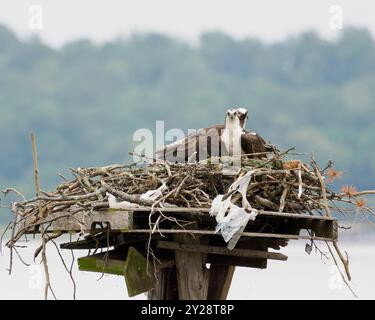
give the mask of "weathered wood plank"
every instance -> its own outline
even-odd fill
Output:
[[[179,242],[165,241],[157,240],[157,248],[162,249],[176,250],[181,251],[196,252],[200,252],[210,254],[216,254],[230,256],[235,256],[249,258],[258,258],[276,260],[287,261],[287,256],[283,254],[274,252],[263,251],[259,250],[243,249],[235,248],[231,250],[225,247],[213,246],[195,244],[181,243]]]
[[[213,264],[238,266],[243,267],[261,269],[266,269],[267,267],[267,259],[253,258],[248,258],[233,256],[227,256],[221,255],[209,254],[207,258],[207,262]]]
[[[60,249],[77,250],[98,249],[102,248],[106,248],[114,246],[127,245],[145,241],[149,240],[149,236],[144,234],[132,234],[132,235],[125,233],[112,233],[102,232],[102,233],[91,235],[87,235],[84,239],[60,244]],[[160,235],[155,235],[154,238],[161,237]]]
[[[209,285],[208,289],[207,300],[226,300],[229,292],[230,287],[235,270],[235,266],[227,265],[211,264],[210,269],[210,274]]]
[[[176,269],[174,265],[170,267],[164,268],[156,272],[154,286],[148,293],[148,300],[178,300],[178,293],[177,282]]]
[[[45,219],[41,220],[39,224],[52,224],[50,229],[54,231],[80,231],[89,232],[92,228],[93,224],[98,223],[105,223],[110,225],[111,230],[126,231],[133,228],[133,211],[105,210],[101,210],[99,211],[94,211],[90,214],[86,214],[79,212],[73,215],[69,215],[64,212],[58,212],[51,214],[47,217]]]
[[[302,214],[289,213],[285,212],[279,213],[281,212],[263,210],[259,210],[258,213],[259,216],[271,216],[285,218],[283,217],[288,217],[298,219],[318,220],[333,221],[337,219],[333,217],[317,216]],[[193,213],[198,215],[202,215],[206,216],[209,212],[211,208],[199,208],[177,207],[167,207],[165,208],[157,208],[157,210],[161,212],[178,213]],[[119,209],[118,211],[131,211],[138,212],[136,211],[143,212],[150,212],[152,207],[140,207],[139,208]]]
[[[313,236],[283,234],[267,233],[255,232],[243,232],[240,237],[274,238],[289,239],[294,240],[298,240],[302,239],[307,240],[326,241],[330,242],[335,240],[330,238]],[[180,234],[185,234],[210,235],[214,235],[221,236],[221,234],[216,232],[213,230],[192,230],[170,229],[159,229],[156,231],[161,233]],[[135,229],[127,231],[130,233],[150,233],[150,229]]]
[[[154,287],[154,275],[153,270],[150,263],[148,265],[146,258],[133,247],[130,247],[128,251],[127,259],[126,259],[123,271],[128,292],[129,298],[134,296],[148,291]]]
[[[180,300],[206,300],[208,288],[209,272],[205,266],[206,260],[206,254],[199,252],[175,250],[175,256],[177,276],[178,292]],[[176,241],[187,244],[197,245],[201,242],[198,237],[194,237],[190,234],[187,233],[183,234],[174,234],[173,238]],[[198,229],[198,223],[191,223],[184,227],[191,229]]]
[[[221,255],[213,254],[209,254],[207,258],[207,262],[212,264],[223,265],[228,265],[246,267],[250,268],[265,269],[267,266],[267,258],[246,258],[242,257]],[[268,244],[270,240],[269,238],[255,238],[243,237],[237,242],[236,248],[242,249],[246,249],[257,250],[267,252],[269,247]],[[209,245],[224,247],[226,246],[226,244],[222,237],[211,237]]]
[[[333,241],[337,240],[337,221],[335,218],[305,215],[267,211],[259,211],[258,217],[255,222],[250,222],[244,231],[241,235],[243,237],[255,237],[281,239],[293,239],[297,240],[302,239],[322,241]],[[95,224],[101,223],[110,225],[111,232],[136,233],[149,233],[149,230],[142,229],[143,224],[134,225],[134,219],[146,219],[141,216],[151,210],[148,206],[131,210],[101,210],[95,211],[90,214],[77,213],[73,217],[63,212],[53,214],[47,217],[44,221],[45,224],[52,223],[51,231],[76,232],[84,231],[89,232]],[[212,220],[211,228],[213,228],[216,220],[208,215],[209,208],[180,208],[160,208],[161,211],[175,213],[187,212],[193,214],[189,217],[194,219],[194,216],[205,217],[205,221],[209,222]],[[189,232],[196,234],[207,235],[215,234],[210,230],[194,230]],[[262,233],[258,231],[265,222],[270,226],[276,226],[276,229],[269,228]],[[299,235],[300,230],[312,230],[312,236],[303,235]],[[165,228],[164,233],[181,233],[170,229]],[[228,246],[234,247],[236,239],[232,239]],[[34,227],[29,230],[34,233]]]
[[[82,271],[94,272],[110,274],[115,275],[121,275],[122,277],[124,271],[125,261],[109,258],[104,256],[104,254],[97,254],[94,255],[78,258],[78,262],[79,270]]]
[[[154,285],[154,281],[153,264],[148,264],[149,270],[147,273],[147,260],[137,249],[131,246],[129,247],[124,246],[120,249],[116,249],[101,253],[84,257],[78,259],[79,271],[85,271],[103,273],[115,275],[124,276],[129,296],[131,297],[138,294],[149,291]],[[171,265],[170,261],[166,261],[159,265],[159,268],[163,267],[167,267]]]

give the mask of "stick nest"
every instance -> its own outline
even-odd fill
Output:
[[[16,243],[24,235],[42,229],[43,246],[37,250],[35,257],[45,247],[45,243],[58,237],[61,233],[50,236],[46,233],[52,222],[47,227],[43,223],[48,216],[61,212],[65,213],[62,217],[73,217],[78,213],[91,214],[95,210],[105,210],[109,208],[109,196],[114,196],[117,202],[123,202],[132,207],[150,207],[150,215],[161,207],[210,208],[213,200],[217,195],[224,195],[223,199],[230,196],[233,204],[240,205],[242,194],[228,191],[233,182],[250,171],[253,172],[246,194],[247,199],[253,209],[300,214],[321,215],[331,216],[331,209],[345,214],[362,212],[374,216],[372,208],[366,206],[366,202],[361,196],[375,193],[374,189],[359,192],[352,186],[344,186],[340,193],[332,191],[329,186],[333,180],[340,177],[342,173],[334,170],[330,161],[322,170],[312,158],[309,164],[290,158],[292,149],[282,152],[275,149],[272,153],[242,157],[241,167],[236,169],[233,175],[233,167],[223,164],[228,163],[228,159],[214,158],[202,162],[194,163],[174,164],[159,160],[149,162],[146,158],[140,163],[129,165],[115,165],[99,167],[71,169],[72,178],[68,179],[60,175],[64,181],[51,192],[40,191],[36,198],[27,200],[17,189],[9,188],[3,191],[5,195],[10,192],[16,193],[23,200],[12,203],[11,208],[14,215],[14,221],[8,225],[7,230],[11,230],[11,236],[7,246],[16,252]],[[350,280],[348,257],[341,253],[335,240],[332,248],[327,244],[329,251],[338,267],[333,251],[334,249],[344,266],[347,279]],[[150,190],[161,190],[158,197],[152,199],[142,196]],[[9,272],[12,268],[12,253]],[[340,270],[343,279],[347,285],[344,275]],[[228,169],[232,169],[232,174],[228,174]],[[167,220],[177,220],[172,217]]]
[[[331,161],[324,169],[319,169],[313,158],[310,164],[303,163],[299,160],[288,160],[288,151],[282,152],[276,151],[261,158],[242,158],[242,165],[233,176],[225,173],[226,167],[219,159],[211,159],[207,161],[195,163],[174,164],[162,161],[132,165],[113,165],[105,167],[99,167],[70,169],[74,179],[69,180],[62,176],[64,180],[53,192],[46,192],[42,191],[40,196],[33,199],[27,200],[23,197],[22,201],[13,203],[12,208],[16,218],[12,229],[17,229],[8,244],[12,245],[26,233],[39,224],[41,220],[52,213],[63,212],[67,215],[73,215],[79,212],[89,213],[95,210],[101,210],[109,208],[108,199],[108,193],[114,195],[118,201],[126,201],[134,205],[157,207],[173,206],[195,208],[205,208],[210,207],[213,199],[219,194],[226,194],[230,185],[239,177],[251,170],[255,170],[247,191],[247,198],[254,209],[301,214],[305,213],[309,214],[330,215],[330,209],[338,209],[335,201],[350,203],[358,206],[358,199],[351,192],[350,188],[343,193],[335,193],[326,187],[326,181],[332,180],[332,165]],[[142,199],[141,195],[148,191],[157,189],[164,185],[162,195],[153,201]],[[240,193],[231,198],[234,204],[241,202]],[[7,189],[6,192],[12,191],[14,189]]]

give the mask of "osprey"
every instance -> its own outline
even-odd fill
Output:
[[[265,141],[261,136],[254,132],[250,132],[245,129],[246,124],[248,117],[248,111],[243,108],[236,109],[238,119],[239,119],[241,129],[242,127],[241,142],[242,154],[247,155],[254,158],[262,158],[267,157],[265,153],[273,150],[273,146],[267,145]],[[252,154],[258,154],[256,153],[260,153],[260,154],[252,156]]]
[[[265,152],[270,151],[262,137],[255,133],[245,130],[246,123],[248,118],[248,111],[242,107],[238,109],[229,109],[226,113],[224,125],[216,125],[200,129],[184,138],[167,145],[155,152],[155,158],[160,159],[167,160],[174,163],[189,162],[194,162],[217,156],[226,156],[245,155],[257,158],[266,157]],[[251,155],[255,153],[264,153],[259,155]]]

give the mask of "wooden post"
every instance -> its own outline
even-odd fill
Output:
[[[175,266],[171,266],[158,270],[155,275],[156,276],[154,288],[148,292],[148,300],[178,300],[177,280],[176,275],[176,270]]]
[[[175,253],[175,258],[177,275],[177,279],[179,300],[206,300],[207,296],[209,276],[209,271],[205,266],[207,254],[199,252],[182,251],[176,250]],[[175,234],[173,238],[176,242],[191,244],[201,244],[198,235],[186,234]],[[185,226],[188,229],[198,229],[198,224],[195,222]]]
[[[210,271],[209,287],[208,288],[207,300],[226,300],[230,287],[236,266],[228,265],[211,264]]]

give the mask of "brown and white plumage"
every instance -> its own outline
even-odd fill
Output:
[[[256,133],[247,131],[245,128],[248,117],[248,111],[242,107],[237,110],[237,115],[239,119],[240,125],[243,129],[243,133],[241,136],[241,143],[242,153],[248,155],[251,157],[256,157],[258,158],[265,157],[265,153],[271,149],[266,143],[262,137]],[[252,156],[252,154],[256,154],[259,153],[264,153],[259,155]]]
[[[269,149],[266,144],[266,143],[262,137],[255,133],[247,132],[249,131],[244,130],[244,132],[241,137],[241,145],[243,154],[249,155],[251,158],[253,153],[254,154],[263,153],[263,155],[254,155],[253,157],[260,157],[260,158],[264,157],[266,152],[270,150]]]
[[[156,159],[162,159],[177,163],[186,162],[194,162],[200,159],[208,158],[216,156],[221,156],[222,153],[221,148],[222,148],[221,141],[221,135],[224,129],[224,125],[214,125],[209,127],[200,129],[190,134],[186,137],[165,146],[161,149],[156,151],[155,156]],[[206,149],[201,145],[203,141],[206,145]],[[212,148],[212,146],[217,146],[217,148]]]
[[[259,153],[265,153],[267,149],[266,143],[258,134],[250,132],[244,129],[247,118],[247,109],[239,108],[241,109],[229,109],[226,114],[224,125],[216,125],[200,129],[184,138],[165,146],[155,153],[155,158],[167,160],[171,162],[193,162],[206,159],[211,157],[229,155],[231,156],[236,154],[236,150],[251,157],[263,157],[266,155],[257,155],[253,156],[250,154]]]

